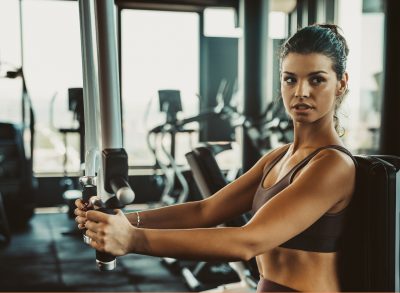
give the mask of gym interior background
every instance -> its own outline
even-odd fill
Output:
[[[223,149],[215,158],[226,176],[233,178],[250,167],[263,153],[291,139],[291,125],[279,102],[279,65],[277,56],[281,43],[298,28],[315,23],[336,23],[342,28],[350,48],[348,64],[350,90],[339,117],[345,132],[342,140],[354,154],[400,155],[400,136],[397,129],[400,124],[399,69],[399,1],[393,0],[115,0],[124,147],[129,157],[129,180],[136,194],[134,205],[126,208],[134,209],[202,198],[193,178],[185,154],[200,144],[225,141]],[[84,158],[84,138],[82,93],[83,75],[78,1],[56,0],[1,0],[0,5],[0,195],[0,241],[0,291],[180,291],[209,289],[238,279],[228,266],[220,264],[217,271],[203,277],[206,281],[198,287],[191,287],[181,272],[183,267],[197,265],[133,255],[119,258],[119,268],[108,275],[97,271],[94,262],[94,253],[82,243],[71,213],[72,202],[79,194]],[[165,133],[158,130],[168,122],[191,117],[193,122],[175,126]],[[183,192],[185,183],[189,191]]]

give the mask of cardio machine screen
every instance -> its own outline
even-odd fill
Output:
[[[175,114],[180,111],[182,111],[182,107],[181,100],[180,91],[178,90],[160,90],[158,91],[159,97],[160,111],[165,112],[169,114]]]

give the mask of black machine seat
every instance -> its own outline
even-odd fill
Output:
[[[19,125],[10,123],[0,123],[0,191],[2,194],[3,201],[5,212],[6,210],[9,225],[19,227],[24,226],[33,214],[34,206],[34,196],[33,194],[34,180],[32,173],[32,161],[26,157],[24,146],[22,129]]]
[[[227,180],[221,171],[216,160],[215,161],[215,156],[219,150],[220,151],[221,147],[213,144],[214,145],[207,145],[195,148],[190,152],[185,155],[188,162],[192,171],[193,176],[203,198],[207,198],[228,184]]]
[[[343,291],[362,291],[366,292],[375,291],[399,291],[399,200],[400,157],[391,156],[361,156],[355,156],[357,162],[356,191],[352,201],[349,206],[344,233],[342,239],[342,246],[339,258],[339,269],[341,284]]]
[[[352,202],[350,203],[343,235],[341,241],[341,248],[338,259],[339,275],[342,291],[399,291],[400,260],[399,249],[400,235],[400,221],[399,217],[400,209],[400,185],[397,181],[400,177],[400,158],[393,156],[365,156],[359,155],[355,157],[357,163],[356,190]],[[199,147],[186,155],[192,170],[194,178],[203,197],[208,197],[226,185],[226,181],[214,157],[212,150],[206,147]],[[245,217],[235,223],[239,225],[245,223]],[[252,275],[256,276],[256,268],[253,267]]]

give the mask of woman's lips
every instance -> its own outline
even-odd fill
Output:
[[[295,112],[300,113],[305,113],[312,110],[314,108],[310,105],[302,103],[297,103],[299,104],[295,104],[292,108],[293,108]]]

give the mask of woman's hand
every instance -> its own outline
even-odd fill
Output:
[[[85,229],[85,224],[87,220],[86,217],[86,211],[93,209],[94,205],[95,202],[99,199],[96,195],[90,198],[90,200],[86,203],[82,201],[84,200],[80,199],[78,199],[74,202],[77,208],[73,211],[76,216],[75,220],[78,224],[78,228],[81,229]]]
[[[75,220],[78,224],[78,228],[81,229],[85,229],[84,223],[85,225],[86,221],[86,212],[88,209],[88,204],[83,202],[82,199],[77,199],[75,202],[76,207],[77,207],[74,211],[75,216],[76,214]]]
[[[91,240],[90,245],[97,250],[109,253],[115,256],[125,255],[126,254],[133,251],[134,244],[136,236],[134,236],[136,228],[131,225],[131,224],[121,210],[115,210],[116,214],[115,215],[111,215],[101,212],[93,210],[86,212],[86,222],[83,226],[87,229],[86,234]]]

